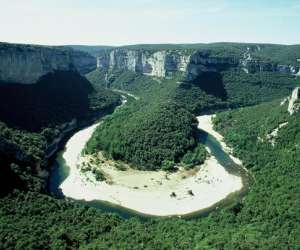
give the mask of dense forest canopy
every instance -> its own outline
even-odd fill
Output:
[[[111,158],[124,161],[140,168],[147,168],[152,169],[162,167],[164,161],[179,163],[186,152],[196,147],[196,126],[192,124],[192,120],[187,113],[198,114],[250,105],[272,100],[288,95],[296,85],[295,78],[286,74],[265,72],[250,74],[238,70],[228,69],[217,72],[204,72],[191,81],[185,80],[185,76],[181,74],[174,75],[171,79],[159,79],[128,71],[119,70],[107,71],[98,69],[88,75],[88,79],[95,85],[128,91],[140,97],[139,101],[134,101],[125,109],[108,119],[98,128],[89,142],[86,149],[86,153],[95,153],[102,150]]]
[[[186,152],[196,147],[197,122],[192,114],[173,103],[166,103],[168,104],[146,106],[134,112],[130,109],[122,110],[115,115],[106,119],[102,125],[97,128],[92,138],[88,143],[86,149],[86,153],[95,153],[102,150],[108,153],[113,159],[120,160],[131,163],[138,167],[148,169],[153,169],[161,167],[165,161],[170,161],[174,163],[179,163]]]
[[[128,220],[93,209],[81,206],[71,202],[61,201],[42,194],[27,192],[15,192],[0,201],[0,237],[1,247],[5,249],[50,248],[75,249],[81,247],[96,249],[212,249],[298,249],[300,228],[299,213],[300,205],[298,180],[300,176],[299,166],[300,162],[298,146],[300,142],[300,131],[299,116],[289,116],[286,111],[286,106],[279,106],[279,101],[219,114],[215,120],[216,127],[225,137],[226,142],[234,148],[234,152],[244,163],[254,176],[255,180],[248,195],[240,202],[232,206],[212,212],[209,216],[190,221],[175,218],[151,220],[146,222],[142,222],[134,218]],[[280,130],[274,147],[267,141],[258,141],[258,136],[263,138],[283,121],[289,124]]]
[[[190,112],[174,101],[174,95],[178,86],[179,75],[167,80],[157,79],[127,71],[118,71],[108,72],[101,70],[97,70],[88,75],[88,79],[95,85],[105,86],[115,89],[125,90],[135,94],[140,99],[134,100],[115,114],[104,121],[102,125],[98,127],[91,140],[87,143],[86,153],[95,153],[100,150],[108,153],[108,156],[118,160],[122,160],[136,167],[146,169],[152,169],[167,168],[166,165],[173,165],[180,163],[186,153],[190,153],[185,158],[186,165],[196,165],[203,162],[207,156],[203,145],[199,144],[197,140],[197,122],[194,117]]]

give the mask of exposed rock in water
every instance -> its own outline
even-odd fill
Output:
[[[43,76],[56,71],[77,71],[82,74],[88,73],[96,68],[96,58],[84,52],[74,50],[69,48],[61,47],[14,44],[4,43],[0,43],[0,81],[8,83],[14,83],[31,84],[35,83]]]
[[[291,96],[289,98],[288,111],[290,114],[291,115],[299,111],[300,109],[300,87],[298,87],[294,89]]]

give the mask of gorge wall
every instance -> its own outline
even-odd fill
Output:
[[[170,74],[179,71],[183,72],[186,71],[186,68],[189,61],[190,55],[183,52],[185,51],[167,51],[165,50],[153,52],[140,50],[132,50],[119,48],[110,51],[110,52],[98,57],[97,60],[97,67],[107,69],[121,69],[133,71],[138,73],[142,73],[148,75],[160,77],[165,77]]]
[[[86,53],[63,47],[57,47],[43,46],[0,43],[0,81],[8,83],[15,83],[32,84],[37,82],[42,76],[55,71],[77,71],[82,74],[88,73],[96,68],[96,58]]]
[[[232,67],[241,69],[248,74],[253,73],[266,71],[269,72],[278,72],[290,74],[296,74],[300,70],[298,61],[293,65],[286,65],[274,62],[257,60],[252,58],[250,49],[241,52],[239,56],[217,56],[209,50],[173,49],[156,51],[139,49],[118,48],[109,50],[97,57],[97,68],[107,69],[105,70],[120,69],[133,71],[135,72],[158,77],[167,77],[177,72],[186,73],[187,79],[190,80],[194,79],[201,72],[216,71]]]

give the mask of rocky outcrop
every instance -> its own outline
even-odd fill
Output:
[[[254,53],[263,49],[259,46],[251,46],[253,47],[248,47],[243,56],[240,60],[240,65],[243,71],[247,73],[266,72],[277,72],[289,74],[295,74],[300,70],[299,65],[300,60],[295,61],[295,65],[287,65],[281,64],[274,62],[264,61],[252,58],[252,53]]]
[[[246,51],[240,58],[232,56],[216,56],[208,50],[188,50],[184,49],[162,50],[155,51],[138,49],[118,48],[110,51],[106,51],[97,58],[97,67],[109,70],[116,69],[121,69],[158,77],[166,77],[178,72],[183,72],[187,74],[187,79],[191,80],[201,72],[210,71],[217,71],[231,67],[235,67],[241,69],[247,73],[266,72],[278,72],[290,74],[296,74],[300,69],[295,61],[295,65],[285,65],[272,62],[266,62],[255,59],[252,58],[251,54],[254,50],[249,47]],[[260,46],[254,49],[257,50],[261,50]]]
[[[209,52],[201,51],[192,54],[188,63],[186,73],[186,80],[191,81],[198,77],[202,72],[215,72],[226,69],[231,67],[235,67],[239,64],[238,63],[235,58],[231,57],[218,57],[210,56]]]
[[[176,50],[164,50],[152,52],[153,51],[133,50],[121,48],[110,51],[111,52],[98,57],[97,60],[97,67],[107,69],[122,69],[153,76],[161,77],[165,77],[171,75],[176,72],[185,72],[188,64],[190,55],[183,50],[182,51]]]
[[[292,115],[294,114],[300,110],[300,87],[298,87],[294,89],[291,96],[288,99],[289,103],[288,104],[288,113],[289,111],[290,115]]]
[[[39,78],[51,72],[58,71],[78,71],[83,74],[93,70],[96,68],[96,58],[86,53],[67,48],[61,47],[38,46],[30,45],[21,45],[4,43],[0,43],[0,81],[11,83],[15,83],[32,84],[37,82]]]
[[[187,73],[187,78],[191,80],[202,71],[215,71],[232,66],[236,66],[238,63],[234,58],[226,57],[214,57],[210,56],[209,52],[201,51],[192,52],[185,50],[164,50],[152,52],[153,51],[133,50],[120,48],[110,51],[112,52],[101,55],[97,59],[97,67],[109,70],[116,69],[130,70],[131,71],[157,77],[165,77],[170,76],[177,72]]]
[[[299,69],[299,67],[292,65],[283,65],[275,63],[259,61],[260,60],[249,59],[249,58],[240,61],[240,64],[243,70],[247,73],[266,72],[277,72],[289,74],[296,74]]]
[[[97,67],[97,58],[90,55],[87,53],[81,51],[77,51],[70,49],[69,51],[71,59],[71,63],[80,74],[86,74],[96,69]]]

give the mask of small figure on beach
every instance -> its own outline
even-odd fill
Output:
[[[173,198],[176,197],[176,193],[174,192],[172,192],[170,196],[171,197]]]

